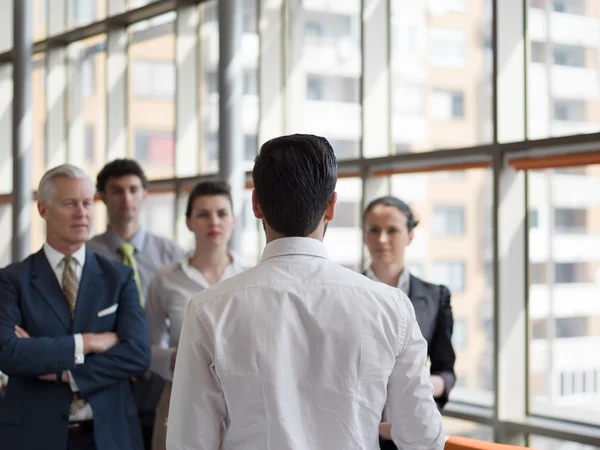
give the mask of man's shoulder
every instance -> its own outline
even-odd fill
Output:
[[[94,258],[97,266],[104,276],[115,278],[127,278],[132,270],[131,268],[127,266],[116,260],[107,257],[90,249],[88,255],[90,258]]]
[[[183,248],[178,242],[170,238],[146,231],[147,244],[161,249],[169,254],[176,260],[182,257],[185,252]]]

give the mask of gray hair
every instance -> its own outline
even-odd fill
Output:
[[[54,180],[59,177],[65,177],[73,179],[87,179],[95,194],[95,187],[89,176],[83,170],[76,166],[69,164],[63,164],[47,171],[43,176],[40,181],[37,192],[39,201],[49,203],[52,201],[54,194]]]

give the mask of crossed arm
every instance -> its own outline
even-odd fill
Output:
[[[4,272],[0,270],[0,291],[2,295],[0,303],[0,370],[9,376],[36,377],[46,380],[69,382],[69,371],[83,397],[111,385],[146,371],[150,362],[150,352],[148,328],[139,301],[136,286],[131,273],[120,294],[116,332],[96,334],[88,333],[82,335],[85,363],[77,365],[75,361],[75,336],[45,337],[31,337],[22,327],[23,323],[17,290]]]

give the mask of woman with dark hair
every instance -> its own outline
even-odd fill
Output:
[[[158,270],[149,285],[145,309],[150,331],[152,350],[151,369],[163,377],[166,383],[157,407],[153,440],[153,450],[161,450],[166,448],[166,428],[172,383],[173,371],[175,364],[180,333],[188,301],[196,294],[214,284],[243,271],[243,265],[240,258],[227,249],[235,225],[229,184],[222,181],[204,181],[196,185],[189,197],[186,212],[186,225],[195,236],[195,250],[184,256],[182,260],[174,264],[168,265]],[[165,333],[168,337],[168,346],[163,345]]]
[[[448,400],[448,396],[455,382],[454,366],[455,355],[451,340],[453,328],[453,318],[450,300],[451,294],[447,287],[426,282],[411,274],[405,264],[405,252],[414,237],[414,229],[419,223],[409,206],[401,200],[392,196],[386,196],[374,200],[367,206],[363,214],[363,237],[372,261],[364,274],[370,278],[400,288],[411,300],[421,332],[428,343],[428,354],[430,361],[430,380],[434,388],[434,397],[439,407],[443,407]],[[380,441],[381,449],[392,449],[396,448],[392,442],[384,439]],[[389,432],[385,423],[380,428],[380,434],[389,440]]]

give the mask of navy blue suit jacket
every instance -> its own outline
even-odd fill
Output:
[[[68,437],[68,421],[72,392],[69,384],[38,380],[39,375],[70,370],[78,387],[80,396],[88,401],[93,411],[95,441],[98,450],[141,450],[143,446],[136,408],[128,381],[130,377],[146,372],[150,363],[149,331],[131,269],[87,250],[81,278],[74,318],[70,314],[58,280],[42,249],[22,262],[10,265],[0,271],[0,370],[10,377],[5,394],[0,400],[0,440],[2,448],[66,450]],[[103,354],[87,354],[84,364],[76,365],[74,359],[74,333],[88,333],[117,332],[121,342]],[[14,327],[15,323],[30,333],[31,339],[20,339],[15,336]],[[116,304],[116,312],[99,317],[97,313]]]

